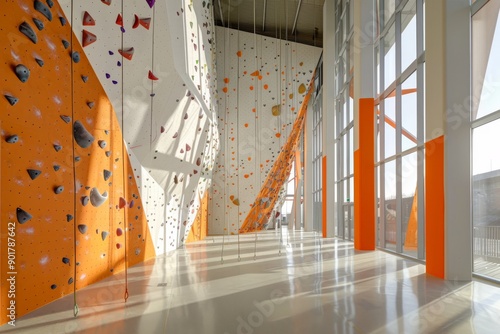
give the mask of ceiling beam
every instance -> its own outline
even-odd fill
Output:
[[[302,0],[299,0],[298,4],[297,5],[296,13],[292,29],[292,35],[294,34],[296,30],[297,24],[299,13],[301,8]]]
[[[218,4],[221,20],[222,25],[223,27],[225,26],[224,21],[223,13],[221,4],[220,0],[218,0]]]
[[[262,31],[265,31],[266,12],[267,10],[267,0],[264,0],[263,11],[263,16],[262,27]]]

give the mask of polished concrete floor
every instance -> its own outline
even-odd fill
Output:
[[[73,318],[73,296],[68,296],[18,319],[16,328],[0,326],[0,333],[131,333],[216,334],[348,333],[500,333],[500,288],[479,282],[465,283],[444,281],[426,275],[424,265],[380,251],[366,252],[354,251],[352,243],[336,239],[321,239],[313,233],[285,232],[281,247],[278,232],[270,231],[256,235],[240,236],[239,248],[236,236],[225,237],[222,263],[222,237],[212,237],[130,269],[128,274],[130,298],[124,303],[124,277],[123,273],[77,292],[77,298],[80,311],[77,318]]]

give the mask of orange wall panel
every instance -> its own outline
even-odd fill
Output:
[[[208,192],[206,192],[200,204],[197,215],[194,221],[187,239],[186,241],[187,243],[204,240],[206,238],[208,229]]]

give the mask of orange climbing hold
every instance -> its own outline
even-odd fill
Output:
[[[139,24],[145,28],[145,29],[149,30],[150,26],[151,18],[143,18],[139,20]]]
[[[224,83],[228,84],[230,80],[228,80],[230,79],[226,77],[225,79],[224,77]]]
[[[158,80],[158,77],[157,77],[153,74],[151,70],[148,72],[148,79],[155,81]]]
[[[278,138],[282,137],[281,136],[281,132],[280,134],[279,132],[274,135]]]
[[[225,93],[227,93],[228,90],[227,87],[223,87],[222,91]]]
[[[251,72],[251,76],[252,76],[256,77],[260,75],[260,73],[258,70],[256,71],[252,73]]]
[[[132,46],[131,48],[120,50],[117,51],[122,55],[122,56],[128,60],[132,60],[132,58],[134,53],[134,49]]]
[[[248,88],[252,91],[255,89],[253,88],[255,87],[251,86]]]
[[[263,88],[266,90],[270,87],[266,84],[264,84]]]
[[[242,57],[242,52],[241,51],[237,51],[237,53],[236,53],[238,57]]]

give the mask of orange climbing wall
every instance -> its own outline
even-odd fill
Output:
[[[15,301],[17,318],[56,299],[73,292],[74,288],[82,288],[124,269],[126,248],[129,267],[155,255],[140,197],[127,156],[122,154],[122,137],[114,110],[83,51],[72,33],[69,23],[61,17],[63,12],[56,1],[50,11],[53,17],[51,21],[33,8],[33,1],[20,1],[4,2],[2,9],[5,14],[0,23],[0,42],[4,49],[0,54],[0,63],[1,185],[1,257],[0,325],[7,321],[6,307],[11,300]],[[74,121],[80,121],[95,139],[89,147],[83,149],[73,139],[73,125]],[[8,268],[6,259],[8,223],[15,225],[15,263],[13,268]],[[107,198],[103,204],[97,207],[91,202],[84,205],[93,188],[97,188],[100,194],[107,192]],[[35,44],[19,31],[19,25],[26,21],[33,29],[39,41]],[[15,75],[14,66],[24,64],[30,71],[30,78],[24,84]],[[6,280],[9,272],[15,272],[16,283],[15,298],[9,298]],[[16,213],[19,207],[33,217],[21,224]],[[77,63],[71,61],[71,50],[79,53],[81,60]],[[11,105],[4,95],[13,96],[19,99],[15,105]],[[27,169],[39,170],[40,174],[34,179],[28,174]],[[34,23],[34,17],[44,24],[43,30],[39,30]],[[119,209],[120,196],[128,203],[126,208]],[[20,139],[15,143],[6,142],[15,134]],[[64,186],[62,193],[56,194],[55,187]],[[104,169],[112,173],[105,180]],[[62,40],[71,44],[66,48]],[[44,61],[42,67],[36,59]]]
[[[207,235],[208,211],[208,193],[207,191],[201,201],[200,206],[198,210],[197,215],[193,223],[186,241],[187,243],[191,242],[200,241],[205,239]]]

